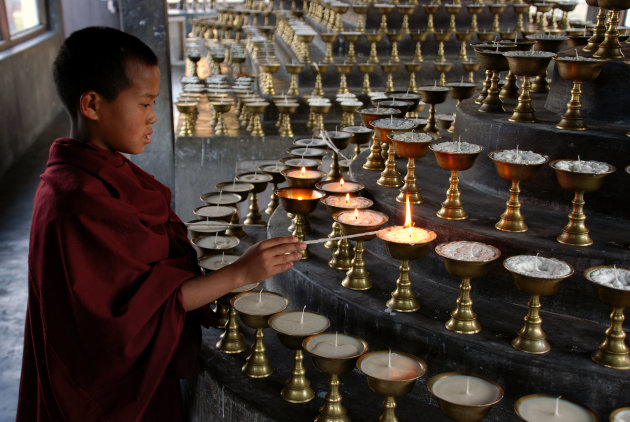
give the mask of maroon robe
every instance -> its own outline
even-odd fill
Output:
[[[195,373],[200,337],[199,318],[183,309],[180,287],[184,281],[200,274],[195,252],[188,242],[186,228],[170,208],[170,190],[117,152],[107,151],[74,139],[64,138],[52,143],[46,171],[42,175],[35,199],[30,240],[29,265],[29,294],[17,421],[123,421],[150,420],[177,421],[182,419],[178,376],[191,376]]]

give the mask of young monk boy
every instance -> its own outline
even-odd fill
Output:
[[[55,140],[35,198],[30,241],[29,266],[29,294],[17,421],[179,421],[182,417],[178,377],[193,376],[200,339],[200,322],[209,310],[208,303],[242,285],[261,281],[290,268],[305,245],[293,237],[272,238],[250,247],[236,263],[207,275],[201,275],[183,223],[170,208],[171,191],[120,153],[140,154],[151,141],[152,126],[157,120],[153,105],[159,91],[160,72],[154,52],[137,38],[111,28],[93,27],[74,32],[63,44],[53,67],[57,90],[71,118],[71,137]]]

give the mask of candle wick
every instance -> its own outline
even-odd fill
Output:
[[[613,264],[614,275],[615,277],[615,282],[619,283],[618,276],[618,272],[616,268],[616,264]]]
[[[535,267],[536,271],[539,271],[538,260],[539,253],[537,253],[535,257]]]
[[[554,415],[556,416],[560,416],[559,411],[559,404],[560,398],[563,396],[559,396],[556,398],[555,405],[555,410]]]
[[[338,346],[338,332],[335,332],[335,348],[339,347]]]
[[[304,324],[304,315],[306,307],[306,304],[303,308],[301,315],[300,323],[301,325]]]
[[[470,395],[470,378],[468,375],[466,378],[466,394],[467,396]]]
[[[259,293],[258,303],[261,303],[262,301],[262,295],[263,289],[261,289]]]
[[[391,369],[392,367],[392,355],[391,348],[389,348],[388,363],[388,368]]]
[[[222,252],[221,263],[224,264],[225,262],[225,252]]]

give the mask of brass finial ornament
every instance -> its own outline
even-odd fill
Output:
[[[630,350],[625,342],[626,335],[623,328],[624,316],[624,309],[630,306],[630,290],[615,287],[615,283],[605,283],[597,274],[608,272],[610,281],[610,274],[615,282],[619,277],[618,273],[622,272],[626,274],[626,281],[629,269],[627,267],[607,265],[592,267],[585,270],[584,277],[591,282],[595,293],[599,300],[605,304],[612,307],[613,311],[610,315],[610,324],[605,333],[606,335],[605,339],[599,346],[597,350],[592,353],[591,357],[593,361],[601,365],[609,368],[626,370],[630,369]]]

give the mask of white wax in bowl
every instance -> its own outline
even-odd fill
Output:
[[[400,141],[414,143],[426,143],[431,142],[435,139],[428,134],[423,132],[405,132],[401,133],[396,133],[389,136],[393,139]]]
[[[231,293],[239,293],[251,290],[257,287],[259,283],[252,283],[244,285],[232,290]]]
[[[546,157],[540,154],[531,151],[514,149],[515,150],[506,150],[494,152],[492,155],[492,158],[500,161],[517,164],[528,164],[526,165],[542,164],[546,161]]]
[[[468,406],[478,406],[487,405],[495,402],[499,397],[499,389],[493,384],[483,379],[474,376],[462,375],[452,375],[441,379],[434,383],[432,387],[432,393],[436,396],[451,403]]]
[[[201,267],[207,270],[217,270],[231,264],[235,262],[239,257],[238,255],[213,255],[206,258],[202,259],[199,263]]]
[[[393,226],[387,228],[385,232],[381,232],[377,235],[383,240],[396,243],[407,244],[411,244],[411,245],[430,242],[436,238],[436,234],[432,231],[427,230],[417,227],[413,227]]]
[[[630,270],[623,268],[603,267],[590,271],[588,274],[589,278],[595,282],[603,286],[615,288],[615,289],[630,290]]]
[[[505,265],[509,270],[522,275],[532,277],[553,279],[568,276],[571,272],[571,267],[564,262],[557,259],[526,255],[511,256],[505,260]]]
[[[237,183],[228,183],[222,186],[220,189],[224,191],[233,192],[246,192],[251,190],[253,186],[249,183],[241,183],[235,182]]]
[[[287,301],[284,297],[274,294],[266,292],[262,292],[262,294],[256,292],[245,295],[235,300],[233,306],[239,312],[251,315],[259,315],[261,316],[274,314],[283,311],[287,305]]]
[[[338,358],[340,359],[356,357],[360,355],[365,349],[363,344],[358,339],[342,334],[322,334],[314,337],[306,344],[306,350],[316,355],[327,358]]]
[[[258,183],[269,182],[272,180],[272,176],[268,174],[262,173],[254,173],[250,174],[245,174],[238,176],[238,180],[245,182],[254,183]]]
[[[373,204],[372,201],[364,197],[352,196],[346,199],[346,196],[329,196],[324,199],[325,204],[340,208],[345,208],[352,209],[359,208],[357,209],[367,208]]]
[[[196,214],[201,217],[212,217],[216,218],[229,216],[235,213],[234,208],[226,206],[218,205],[210,205],[202,207],[197,209]]]
[[[483,148],[479,145],[466,142],[456,142],[452,141],[450,142],[443,142],[438,144],[434,144],[431,148],[435,151],[441,152],[456,153],[463,153],[467,154],[480,152]]]
[[[533,397],[521,402],[517,410],[521,417],[528,422],[594,422],[595,420],[587,410],[578,405],[568,401],[551,397]],[[556,405],[558,410],[556,413]]]
[[[612,169],[610,165],[606,163],[597,161],[587,161],[577,160],[573,161],[569,160],[563,160],[557,161],[554,165],[554,167],[559,169],[577,173],[598,174],[608,173]]]
[[[271,322],[271,327],[278,332],[289,335],[298,336],[309,336],[322,331],[328,327],[329,323],[329,319],[319,314],[308,312],[286,312],[278,315]]]
[[[227,229],[228,223],[221,221],[197,221],[192,223],[188,223],[187,226],[190,231],[198,233],[214,233],[223,231]]]
[[[235,204],[241,201],[241,196],[237,194],[231,193],[216,193],[209,195],[203,196],[203,201],[208,204],[217,205],[217,204],[224,205],[230,205]]]
[[[626,410],[623,410],[616,413],[614,417],[613,422],[630,422],[630,409]]]
[[[445,257],[461,261],[478,262],[485,262],[494,259],[497,255],[495,250],[484,243],[469,241],[453,241],[439,246],[439,253]]]
[[[391,358],[389,353],[372,353],[362,359],[360,366],[360,370],[367,375],[382,380],[395,381],[410,380],[418,378],[422,373],[422,368],[419,362],[407,356],[391,352]]]
[[[354,211],[344,211],[338,214],[338,221],[345,224],[357,226],[377,226],[386,222],[386,217],[381,213],[376,211],[368,210],[358,210],[358,217],[355,217]]]
[[[202,249],[221,250],[231,249],[235,247],[239,244],[239,239],[235,237],[231,236],[206,236],[196,241],[195,244]]]

